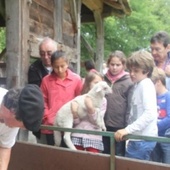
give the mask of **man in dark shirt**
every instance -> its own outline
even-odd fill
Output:
[[[40,86],[42,79],[42,78],[50,73],[52,69],[51,66],[51,56],[53,52],[57,50],[57,43],[53,40],[50,38],[46,38],[44,39],[43,39],[39,46],[39,49],[40,59],[36,60],[33,64],[30,65],[28,73],[28,83],[31,84],[38,84],[36,85]]]

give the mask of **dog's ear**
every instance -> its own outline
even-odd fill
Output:
[[[96,88],[96,92],[100,92],[102,89],[102,87],[100,86]]]
[[[95,90],[97,92],[99,92],[103,90],[106,91],[108,88],[108,86],[106,82],[102,81],[98,83],[97,83],[96,87],[97,86]]]

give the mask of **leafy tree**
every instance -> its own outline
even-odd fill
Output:
[[[130,1],[131,3],[132,12],[130,16],[125,16],[125,17],[121,19],[112,17],[107,18],[105,21],[105,52],[110,51],[116,50],[120,50],[124,51],[127,55],[132,52],[139,49],[144,48],[148,48],[149,46],[149,42],[152,35],[157,31],[162,30],[166,30],[166,23],[164,23],[161,16],[157,9],[159,5],[160,1],[158,0],[154,0],[152,1],[148,0],[144,0],[142,1]],[[157,11],[157,15],[155,12]],[[162,10],[162,14],[164,14],[163,12]],[[112,23],[111,27],[110,23]],[[155,4],[157,5],[152,5]]]
[[[93,24],[83,24],[85,25],[81,25],[81,34],[82,38],[86,40],[90,46],[91,46],[94,53],[95,54],[89,53],[89,52],[85,46],[84,42],[85,41],[81,40],[81,61],[83,61],[81,64],[83,66],[83,64],[85,60],[93,60],[95,59],[95,55],[96,41],[96,34],[95,25]],[[86,72],[85,67],[82,67],[81,66],[81,70],[80,74],[83,78],[86,74]]]
[[[5,32],[5,28],[0,28],[0,54],[1,52],[5,47],[6,41]]]
[[[120,18],[113,17],[109,17],[104,20],[104,24],[105,36],[104,38],[105,42],[105,49],[104,54],[106,58],[111,51],[117,50],[121,50],[127,55],[136,50],[146,48],[144,49],[149,49],[150,40],[151,36],[157,31],[164,30],[170,33],[170,17],[169,12],[170,0],[141,0],[143,1],[135,0],[129,1],[132,11],[131,15]],[[82,25],[82,34],[89,36],[84,36],[86,39],[92,46],[95,50],[95,42],[96,42],[95,38],[96,34],[95,33],[95,29],[94,25],[90,24]],[[84,54],[85,48],[82,43],[82,54],[83,58],[89,58],[87,51]]]
[[[153,0],[153,5],[155,10],[153,11],[153,15],[156,15],[158,18],[158,20],[161,20],[163,25],[163,29],[167,31],[168,32],[170,32],[170,17],[169,12],[170,0],[160,0],[162,1],[158,0]]]
[[[85,25],[81,25],[81,30],[82,36],[89,44],[92,48],[94,51],[96,47],[96,34],[95,25],[93,24],[83,24]],[[81,50],[82,54],[86,54],[85,57],[81,57],[84,59],[91,59],[92,57],[92,60],[94,56],[90,55],[88,50],[86,50],[88,49],[84,47],[83,41],[81,41]]]

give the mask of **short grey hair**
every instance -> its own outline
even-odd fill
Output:
[[[56,46],[55,52],[57,49],[57,42],[50,38],[51,37],[46,37],[40,42],[39,47],[39,51],[40,49],[42,44],[49,42],[51,42],[54,46],[55,48]]]

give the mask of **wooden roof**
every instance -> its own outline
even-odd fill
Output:
[[[102,15],[104,18],[110,16],[114,16],[121,17],[126,15],[130,15],[131,11],[128,0],[82,0],[81,16],[81,20],[83,23],[86,22],[94,22],[94,20],[93,11],[97,10],[101,10],[102,11]],[[0,0],[0,27],[5,27],[5,0]]]
[[[110,16],[113,16],[122,17],[126,15],[130,15],[131,13],[131,9],[128,0],[82,0],[83,6],[82,4],[81,13],[81,18],[82,22],[94,22],[94,18],[93,13],[95,10],[101,10],[103,18]]]

